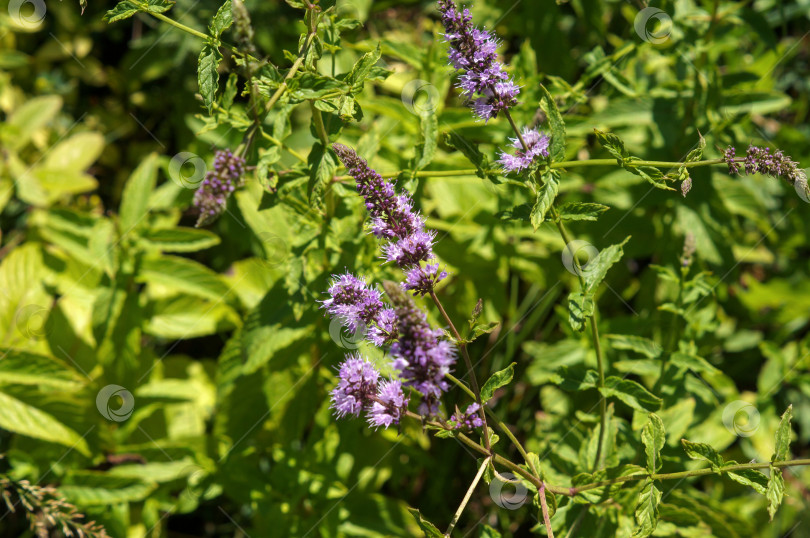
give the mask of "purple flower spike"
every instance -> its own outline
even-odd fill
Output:
[[[362,357],[358,354],[348,355],[345,361],[339,366],[339,383],[332,392],[332,407],[339,418],[349,415],[358,416],[363,409],[368,409],[377,392],[377,386],[380,374],[372,363]]]
[[[786,180],[792,185],[798,185],[804,189],[807,183],[806,173],[798,167],[798,163],[794,161],[780,150],[771,154],[770,149],[751,145],[747,150],[746,155],[742,163],[745,175],[758,173]],[[730,146],[725,150],[723,159],[729,167],[729,174],[735,174],[740,173],[741,168],[738,162],[734,162],[735,154],[735,148]]]
[[[245,162],[243,158],[235,155],[229,150],[216,151],[212,170],[208,171],[195,194],[193,200],[193,205],[199,210],[199,216],[196,225],[197,227],[209,224],[215,220],[225,211],[227,200],[237,187],[242,186],[242,179],[245,169]]]
[[[367,414],[368,420],[371,426],[377,428],[381,426],[387,428],[393,424],[398,424],[403,413],[407,408],[410,399],[404,393],[402,389],[402,383],[398,380],[390,380],[381,382],[376,398]]]
[[[506,171],[517,172],[529,167],[538,157],[547,158],[549,154],[548,150],[550,139],[547,135],[535,129],[524,128],[522,135],[523,139],[528,147],[528,150],[524,150],[523,146],[518,138],[511,139],[513,147],[517,149],[514,155],[502,152],[499,162]]]
[[[403,284],[403,289],[413,291],[415,295],[424,295],[429,293],[435,288],[436,283],[447,277],[447,272],[443,270],[439,272],[439,263],[427,264],[423,267],[416,267],[408,271],[406,275],[406,280]]]
[[[398,340],[391,345],[390,351],[395,369],[399,371],[400,377],[406,386],[412,387],[425,396],[425,409],[435,409],[435,403],[449,387],[443,376],[449,373],[456,359],[454,346],[448,341],[443,339],[443,334],[441,330],[431,328],[426,319],[426,315],[400,287],[390,282],[385,282],[385,289],[393,304],[398,320]]]
[[[458,412],[451,417],[451,420],[456,423],[453,429],[458,429],[464,427],[467,429],[472,429],[484,426],[483,425],[483,421],[479,412],[480,406],[476,403],[471,403],[463,414]]]
[[[498,112],[516,105],[519,88],[510,78],[497,58],[498,40],[486,30],[477,28],[472,23],[472,18],[468,9],[459,10],[453,0],[439,0],[438,5],[445,31],[444,37],[451,44],[448,56],[449,64],[458,70],[465,70],[459,79],[459,86],[475,114],[486,121],[497,116]]]
[[[364,198],[371,220],[370,230],[373,234],[384,241],[382,248],[385,260],[395,263],[410,275],[424,271],[430,278],[419,279],[419,286],[406,285],[406,289],[413,289],[425,294],[433,289],[438,282],[447,276],[445,272],[438,273],[437,270],[421,269],[421,264],[435,258],[433,251],[435,232],[425,231],[423,218],[413,210],[413,202],[407,193],[397,194],[392,184],[375,171],[352,149],[344,145],[335,143],[333,148],[351,176],[356,180],[358,193]]]
[[[369,287],[363,278],[357,277],[349,273],[341,275],[333,275],[333,282],[327,291],[331,298],[322,301],[322,307],[331,315],[339,319],[350,331],[355,332],[360,325],[369,326],[375,321],[378,314],[383,308],[380,292]]]

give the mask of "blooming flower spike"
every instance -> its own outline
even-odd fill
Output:
[[[207,172],[194,196],[193,205],[199,210],[199,216],[196,225],[197,227],[211,223],[215,220],[225,211],[227,200],[237,187],[241,186],[246,163],[243,158],[233,154],[230,150],[216,151],[214,160],[213,169]]]

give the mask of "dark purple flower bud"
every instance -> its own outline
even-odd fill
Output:
[[[435,288],[436,283],[447,277],[447,272],[443,270],[439,272],[439,263],[427,264],[423,267],[419,266],[413,268],[406,273],[406,280],[403,284],[403,289],[413,291],[415,295],[424,295],[429,293]]]
[[[478,403],[471,403],[463,414],[457,411],[451,418],[454,423],[454,429],[461,429],[459,428],[472,429],[484,426],[483,425],[483,421],[479,412],[480,407]]]
[[[751,145],[747,151],[743,163],[745,174],[752,174],[759,173],[776,178],[782,178],[798,189],[804,190],[807,180],[806,172],[798,167],[798,163],[794,161],[780,150],[771,154],[770,149]],[[734,161],[735,149],[730,146],[725,150],[723,159],[729,166],[729,174],[741,173],[739,165]]]
[[[245,162],[243,158],[235,155],[229,150],[215,152],[213,169],[208,171],[205,176],[194,196],[193,205],[199,210],[199,216],[196,225],[197,227],[211,223],[225,210],[228,198],[235,189],[242,185],[242,179],[245,169]]]
[[[399,424],[401,416],[407,408],[410,399],[403,393],[401,380],[388,380],[381,383],[377,394],[367,414],[367,417],[370,425],[375,428],[382,427],[388,428],[391,424]]]
[[[347,355],[346,359],[339,367],[339,383],[332,392],[332,407],[339,418],[349,415],[358,416],[363,409],[369,409],[377,392],[377,385],[380,374],[372,363],[358,354]]]
[[[499,162],[506,171],[517,172],[529,167],[538,157],[547,158],[549,154],[548,150],[550,139],[547,135],[535,129],[524,128],[522,136],[529,150],[524,150],[522,143],[518,138],[511,139],[516,152],[512,155],[502,151]]]
[[[444,37],[450,44],[448,55],[449,64],[458,70],[465,70],[459,80],[459,86],[475,114],[486,121],[497,116],[498,112],[516,105],[519,88],[510,78],[497,58],[498,41],[487,30],[476,28],[472,23],[472,18],[467,8],[460,11],[452,0],[439,0],[438,5],[445,31]]]

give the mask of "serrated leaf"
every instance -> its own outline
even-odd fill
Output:
[[[309,180],[307,188],[308,197],[311,203],[319,205],[329,184],[334,176],[338,166],[338,160],[331,148],[325,149],[319,141],[314,146],[308,157],[308,164],[310,168]]]
[[[414,167],[415,170],[422,170],[433,160],[438,146],[438,120],[435,111],[427,109],[420,111],[420,141],[416,148],[416,161]]]
[[[213,18],[209,27],[211,33],[214,37],[219,38],[223,32],[233,24],[232,5],[231,0],[227,0],[218,10]]]
[[[759,471],[754,469],[741,469],[743,470],[732,471],[728,471],[727,474],[729,478],[741,484],[751,487],[760,494],[766,495],[769,479],[766,475]],[[729,461],[727,465],[731,465],[734,463]]]
[[[206,230],[184,227],[175,227],[177,228],[166,229],[150,230],[143,233],[140,239],[146,248],[153,248],[165,252],[194,252],[212,247],[220,243],[220,238],[215,234]]]
[[[655,413],[650,413],[647,422],[642,429],[641,439],[644,445],[647,458],[647,469],[649,473],[656,473],[662,466],[660,452],[664,445],[666,440],[666,436],[663,421]]]
[[[499,388],[506,385],[512,381],[514,374],[514,369],[515,363],[511,363],[508,367],[495,373],[486,381],[481,389],[481,397],[482,403],[485,403],[493,397],[495,391]]]
[[[581,221],[596,221],[600,215],[609,209],[609,206],[596,203],[568,202],[559,207],[558,211],[559,215],[562,220]]]
[[[559,185],[557,172],[553,170],[543,176],[543,183],[538,190],[536,200],[530,216],[532,225],[535,232],[545,220],[547,213],[553,204],[558,193]]]
[[[650,392],[640,384],[632,380],[620,378],[616,376],[611,376],[606,378],[604,387],[600,390],[605,397],[615,397],[634,409],[646,412],[651,412],[660,409],[662,400]]]
[[[349,92],[353,95],[358,94],[363,88],[365,81],[375,64],[379,61],[381,54],[381,47],[379,42],[376,48],[372,51],[365,54],[355,63],[345,80],[350,88]]]
[[[103,18],[104,21],[111,23],[131,17],[142,10],[141,6],[136,2],[129,0],[120,1],[113,9],[107,11]]]
[[[775,437],[775,451],[771,459],[772,462],[783,461],[788,460],[791,432],[792,404],[790,404],[782,416]]]
[[[218,83],[219,75],[217,69],[222,57],[216,44],[209,41],[203,46],[198,59],[198,80],[199,90],[206,107],[210,113],[216,98],[216,94],[218,90]]]
[[[88,446],[83,437],[63,424],[51,415],[41,410],[19,400],[5,393],[0,392],[0,428],[22,435],[62,445],[76,450],[86,456],[91,455]]]
[[[153,153],[145,158],[128,179],[123,190],[120,211],[120,218],[122,231],[125,235],[141,223],[148,212],[149,199],[155,187],[157,178],[157,154]]]
[[[686,454],[692,459],[700,461],[705,461],[710,463],[712,468],[715,472],[719,472],[725,463],[721,455],[714,450],[709,444],[692,442],[682,438],[681,442]]]
[[[426,538],[443,538],[443,533],[434,525],[422,516],[419,510],[414,508],[408,508],[408,510],[415,519],[416,519],[417,523],[423,532]]]
[[[767,509],[769,514],[770,520],[772,521],[775,514],[783,499],[785,487],[784,480],[781,469],[771,466],[771,470],[766,492],[766,496],[768,503]]]
[[[490,164],[488,159],[478,148],[479,145],[453,131],[445,134],[443,141],[449,146],[459,151],[476,167],[478,176],[482,179],[493,179],[495,176],[489,173],[489,168]]]
[[[0,349],[0,385],[28,385],[51,388],[63,391],[74,391],[80,389],[88,380],[67,364],[55,358],[19,349]]]
[[[593,260],[589,261],[582,271],[582,275],[585,281],[585,292],[593,292],[602,281],[610,267],[620,260],[623,255],[623,247],[631,237],[629,235],[622,243],[613,245],[601,250]]]
[[[616,158],[619,164],[623,165],[625,159],[630,156],[626,149],[622,140],[616,135],[614,133],[606,132],[596,129],[594,129],[595,134],[599,142],[612,156]]]
[[[565,124],[563,119],[552,96],[544,86],[540,83],[539,88],[541,94],[540,107],[546,114],[551,134],[551,139],[549,147],[549,155],[553,161],[563,161],[565,158],[566,134]]]
[[[659,511],[658,507],[661,499],[661,491],[656,488],[652,480],[647,480],[639,495],[635,511],[635,517],[638,525],[633,534],[633,538],[645,538],[651,535],[656,529],[659,516]]]
[[[578,292],[573,292],[568,296],[569,309],[569,322],[574,330],[578,331],[582,331],[588,318],[594,314],[594,305],[593,296],[589,294]]]

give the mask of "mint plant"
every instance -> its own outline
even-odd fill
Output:
[[[358,1],[288,0],[284,3],[124,0],[103,13],[91,4],[34,9],[38,22],[10,5],[13,36],[50,24],[51,9],[76,27],[80,16],[106,19],[103,39],[124,32],[132,54],[113,69],[102,52],[50,25],[42,33],[67,52],[52,71],[81,78],[102,64],[119,77],[96,78],[103,105],[74,92],[56,76],[21,77],[27,54],[0,54],[16,78],[0,74],[2,221],[0,316],[6,321],[0,360],[0,475],[10,532],[98,536],[172,535],[337,536],[708,536],[787,535],[799,528],[806,503],[808,365],[805,204],[810,198],[806,172],[807,98],[792,38],[800,36],[802,6],[683,3],[641,8],[572,2],[545,6],[443,0],[393,6]],[[783,56],[770,67],[758,61],[778,49]],[[55,61],[51,42],[37,61]],[[166,101],[149,97],[152,80]],[[27,99],[36,87],[55,94]],[[125,121],[139,133],[119,135]]]

